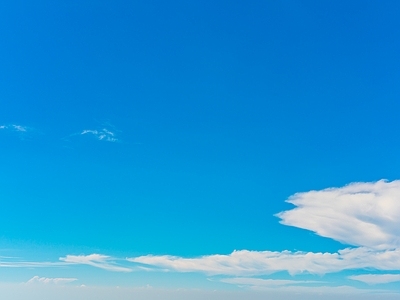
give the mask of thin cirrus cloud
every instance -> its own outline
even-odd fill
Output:
[[[8,258],[0,258],[0,267],[3,268],[40,268],[57,267],[64,266],[67,264],[63,262],[41,262],[23,261],[17,260],[13,258],[12,259]]]
[[[68,141],[69,137],[76,136],[89,136],[99,141],[112,142],[120,142],[120,140],[117,136],[116,130],[103,127],[104,128],[98,129],[86,129],[81,131],[77,133],[72,134],[62,139]],[[41,133],[41,132],[31,127],[21,125],[17,124],[4,124],[0,126],[0,132],[4,132],[13,135],[17,135],[21,139],[26,139],[27,137],[31,137],[35,134]],[[113,125],[108,125],[111,126]]]
[[[79,264],[88,265],[106,270],[110,271],[119,272],[130,272],[133,270],[126,267],[120,266],[115,263],[114,259],[109,256],[98,254],[92,254],[88,255],[68,255],[65,257],[61,257],[60,260],[66,263],[73,264]]]
[[[19,132],[26,132],[30,129],[28,127],[20,125],[15,124],[12,124],[8,125],[0,125],[0,129],[12,131]]]
[[[87,265],[99,268],[110,271],[119,272],[131,272],[133,269],[126,267],[117,265],[114,258],[106,255],[96,254],[92,254],[88,255],[67,255],[64,257],[60,257],[58,262],[50,262],[46,261],[42,262],[23,261],[13,258],[0,258],[0,268],[53,268],[64,267],[68,265]]]
[[[6,125],[0,125],[0,131],[7,133],[11,135],[15,135],[19,137],[19,138],[23,140],[35,133],[37,134],[38,133],[37,130],[34,129],[30,127],[17,124],[10,124]]]
[[[372,285],[389,283],[396,282],[400,282],[400,274],[366,274],[362,275],[358,275],[350,276],[348,278],[352,280],[355,280],[363,282]]]
[[[101,128],[103,129],[95,130],[84,130],[79,134],[82,135],[87,135],[95,137],[96,139],[100,141],[113,142],[117,142],[118,140],[115,133],[105,128]]]
[[[72,282],[77,281],[77,278],[51,278],[35,276],[34,277],[27,281],[27,283],[32,284],[36,283],[51,284],[63,284]]]

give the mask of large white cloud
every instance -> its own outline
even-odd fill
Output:
[[[321,235],[359,248],[346,248],[335,253],[297,252],[284,251],[280,252],[264,251],[236,251],[227,255],[212,255],[193,258],[187,258],[167,255],[161,256],[144,256],[127,259],[132,262],[167,270],[181,272],[201,272],[213,275],[217,274],[246,276],[268,274],[280,271],[287,271],[291,274],[306,272],[314,274],[324,274],[345,270],[369,268],[379,270],[400,270],[400,181],[389,182],[382,180],[377,182],[367,183],[353,183],[340,188],[332,188],[295,194],[286,201],[295,205],[295,208],[278,214],[282,224],[293,226],[313,231]]]
[[[400,249],[378,251],[376,250],[360,247],[361,248],[345,249],[341,250],[336,253],[295,252],[285,251],[280,252],[264,251],[235,251],[228,255],[212,255],[193,258],[186,258],[166,255],[162,256],[155,256],[149,255],[132,258],[128,258],[128,261],[154,267],[165,270],[181,272],[200,272],[212,275],[238,275],[242,276],[263,275],[267,275],[275,272],[286,271],[293,275],[305,272],[315,274],[322,274],[342,271],[345,270],[369,268],[379,270],[400,270]]]
[[[400,180],[389,182],[382,180],[377,182],[365,183],[353,183],[340,188],[331,188],[318,191],[310,191],[293,195],[286,201],[296,206],[296,208],[277,214],[281,219],[282,224],[310,230],[321,236],[333,239],[349,245],[368,247],[378,249],[391,249],[400,247]]]
[[[357,247],[347,248],[332,253],[277,251],[250,251],[246,250],[234,251],[229,254],[217,254],[191,258],[167,255],[150,255],[128,258],[123,262],[109,256],[99,254],[83,255],[70,255],[60,258],[62,264],[84,264],[112,271],[130,272],[134,269],[182,272],[198,272],[210,275],[234,276],[234,278],[223,278],[222,282],[253,287],[272,288],[282,287],[299,289],[299,285],[310,283],[305,281],[277,280],[243,277],[266,275],[277,272],[286,271],[292,275],[301,273],[322,274],[351,270],[368,269],[371,273],[375,270],[384,271],[400,271],[400,181],[382,181],[370,183],[354,183],[341,188],[334,188],[295,194],[288,201],[297,207],[278,214],[283,224],[311,230],[322,236],[328,237]],[[399,281],[399,275],[394,274],[367,274],[347,277],[351,279],[371,284]],[[31,263],[0,260],[0,267],[23,266],[38,266],[43,265],[56,266],[56,263]]]

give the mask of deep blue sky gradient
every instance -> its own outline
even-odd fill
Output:
[[[274,214],[291,207],[285,200],[293,193],[344,185],[350,182],[400,178],[399,103],[400,87],[400,3],[396,1],[284,1],[169,1],[13,1],[0,4],[0,124],[19,124],[31,128],[28,133],[0,132],[0,203],[1,239],[61,247],[87,248],[136,255],[152,253],[188,256],[230,252],[235,249],[274,250],[335,251],[344,246],[302,230],[281,225]],[[78,135],[83,129],[112,128],[118,135],[119,143],[108,143]]]

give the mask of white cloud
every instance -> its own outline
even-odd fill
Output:
[[[0,269],[1,267],[8,268],[37,268],[52,267],[56,267],[65,266],[66,264],[62,262],[37,262],[25,261],[7,260],[4,260],[0,261]]]
[[[391,249],[400,247],[400,180],[389,182],[381,180],[377,182],[363,183],[353,183],[340,188],[332,188],[316,191],[297,193],[286,201],[296,206],[296,208],[277,214],[283,224],[309,230],[321,236],[331,238],[346,244],[379,249]]]
[[[211,275],[231,275],[242,276],[265,275],[281,271],[286,271],[293,275],[301,273],[322,274],[354,269],[369,268],[380,270],[400,270],[400,249],[386,250],[379,251],[362,247],[360,248],[349,248],[341,250],[336,253],[295,252],[287,251],[278,252],[266,251],[249,251],[247,250],[235,251],[228,255],[212,255],[193,258],[186,258],[166,255],[160,256],[154,256],[150,255],[131,258],[128,258],[128,261],[166,270],[180,272],[199,272]]]
[[[98,130],[84,130],[79,134],[84,135],[92,135],[97,139],[101,141],[115,142],[119,141],[118,140],[115,135],[115,133],[105,128]]]
[[[389,182],[382,180],[377,182],[367,183],[355,183],[339,188],[333,188],[296,194],[290,197],[288,202],[294,204],[296,208],[277,214],[283,224],[311,230],[322,236],[331,238],[338,241],[360,247],[356,248],[346,248],[335,253],[299,252],[281,251],[283,252],[240,250],[227,255],[211,255],[194,258],[186,258],[168,255],[156,256],[149,255],[127,259],[132,262],[159,269],[180,272],[200,272],[212,275],[231,275],[242,276],[265,275],[281,271],[286,271],[293,275],[305,272],[315,274],[322,274],[355,269],[400,270],[400,181]]]
[[[43,277],[35,276],[26,282],[30,284],[35,283],[54,284],[63,284],[73,282],[77,280],[76,278],[49,278]]]
[[[0,258],[0,268],[41,268],[56,267],[60,267],[73,264],[81,264],[88,265],[99,268],[111,271],[122,272],[129,272],[133,270],[127,267],[120,266],[115,263],[115,259],[109,256],[98,254],[92,254],[90,255],[68,255],[65,257],[61,257],[58,262],[35,262],[29,261],[17,260],[13,258]]]
[[[378,284],[382,284],[387,283],[396,282],[400,281],[400,274],[363,274],[365,275],[360,275],[350,276],[347,278],[354,280],[360,281],[371,285]]]
[[[99,254],[83,255],[69,255],[60,258],[60,264],[81,264],[118,272],[129,272],[133,270],[128,262],[135,264],[135,268],[150,271],[197,272],[212,275],[236,276],[232,278],[225,278],[220,281],[232,284],[242,285],[252,288],[278,289],[283,288],[299,291],[312,281],[278,280],[255,278],[247,278],[251,276],[260,276],[285,271],[292,275],[301,273],[322,274],[338,272],[348,270],[366,269],[384,271],[400,271],[400,181],[388,182],[384,180],[371,183],[354,183],[341,188],[334,188],[295,194],[288,201],[296,206],[295,208],[278,214],[284,224],[311,230],[322,236],[327,237],[359,247],[347,248],[331,253],[293,251],[250,251],[246,250],[234,251],[229,254],[216,254],[190,258],[167,255],[150,255],[128,258],[123,263],[109,256]],[[368,274],[347,277],[350,279],[372,284],[400,281],[400,274]],[[25,266],[56,265],[53,263],[0,262],[0,266]]]
[[[34,131],[33,129],[29,127],[16,124],[10,124],[6,125],[0,125],[0,129],[2,129],[13,132],[23,133],[27,133],[29,131]]]
[[[13,130],[20,132],[26,132],[28,128],[24,126],[18,125],[12,125],[10,126],[14,129]]]
[[[109,256],[98,254],[91,254],[89,255],[68,255],[65,257],[61,257],[60,260],[71,264],[81,264],[88,265],[99,268],[111,271],[120,272],[128,272],[132,271],[132,269],[116,265],[113,261],[113,259]]]

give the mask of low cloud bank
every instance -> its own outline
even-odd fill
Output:
[[[101,254],[79,255],[69,255],[60,258],[60,262],[27,262],[10,259],[0,259],[0,267],[58,267],[68,265],[86,265],[114,272],[129,272],[136,270],[203,273],[210,276],[223,276],[218,281],[255,288],[280,288],[293,289],[306,288],[311,284],[318,285],[320,289],[324,283],[320,281],[283,280],[259,278],[278,272],[285,271],[292,275],[305,273],[321,275],[349,270],[357,270],[358,275],[350,276],[343,280],[355,280],[368,284],[382,284],[400,281],[400,269],[400,180],[390,182],[382,180],[377,182],[365,183],[353,183],[340,188],[333,188],[296,194],[286,200],[296,206],[292,209],[277,214],[283,224],[310,230],[320,235],[351,245],[333,253],[290,251],[257,251],[241,250],[226,254],[217,254],[198,257],[183,257],[168,255],[149,255],[120,259]],[[62,282],[71,278],[40,278],[36,276],[29,281],[36,282]],[[360,270],[368,270],[368,274],[360,274]],[[377,274],[373,274],[375,269]]]
[[[142,265],[145,269],[181,272],[199,272],[211,275],[242,276],[252,276],[267,275],[281,271],[286,271],[292,275],[301,273],[320,274],[332,273],[347,270],[357,270],[364,269],[384,271],[400,271],[400,180],[392,181],[381,180],[376,182],[354,183],[338,188],[330,188],[318,191],[310,191],[293,195],[287,201],[296,207],[278,214],[282,224],[309,230],[321,236],[333,239],[351,246],[334,253],[277,251],[254,251],[242,250],[223,255],[218,254],[192,258],[164,255],[155,256],[151,255],[140,256],[126,259],[130,262]],[[400,275],[390,274],[382,275],[376,274],[349,276],[348,278],[370,284],[377,284],[398,281]],[[275,284],[279,282],[267,281],[253,278],[245,280],[255,280],[262,285]],[[232,279],[226,279],[232,283],[238,279]]]
[[[361,247],[359,248],[347,248],[334,253],[295,252],[285,251],[280,252],[264,251],[246,251],[248,250],[235,251],[227,255],[212,255],[195,258],[186,258],[166,255],[162,256],[155,256],[149,255],[132,258],[128,258],[128,261],[142,264],[163,270],[182,272],[201,272],[210,275],[243,275],[247,276],[262,275],[266,275],[281,271],[288,271],[292,276],[300,273],[323,274],[337,272],[345,270],[369,268],[379,270],[400,270],[400,249],[378,251],[371,249]]]
[[[365,275],[360,275],[350,276],[347,278],[354,280],[360,281],[371,285],[389,283],[396,282],[400,282],[400,274],[363,274]]]
[[[51,278],[35,276],[34,277],[30,279],[27,283],[32,284],[36,283],[51,284],[63,284],[73,282],[77,280],[76,278]]]

